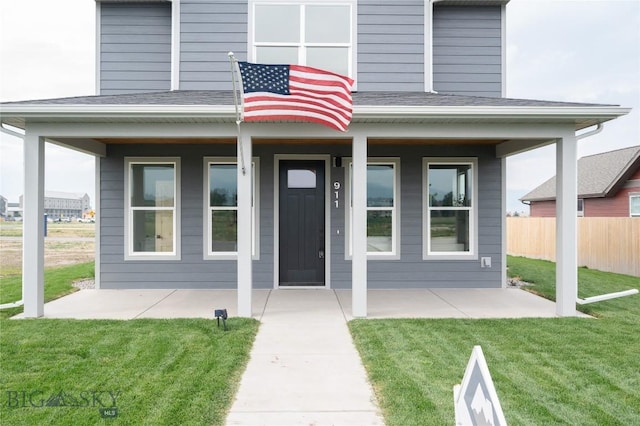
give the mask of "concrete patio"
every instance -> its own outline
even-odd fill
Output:
[[[516,288],[498,289],[424,289],[402,290],[368,290],[368,318],[511,318],[534,317],[556,317],[555,303]],[[44,318],[105,319],[168,318],[213,318],[213,310],[217,308],[227,308],[230,317],[237,316],[237,291],[231,290],[83,290],[45,304]],[[278,293],[295,292],[295,298],[291,299],[290,309],[313,309],[313,300],[326,297],[326,292],[334,296],[340,307],[340,314],[347,320],[351,320],[351,290],[327,290],[323,289],[298,291],[283,289],[279,290],[253,290],[252,305],[253,316],[261,321],[269,299]]]

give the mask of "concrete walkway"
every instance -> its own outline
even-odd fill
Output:
[[[373,392],[347,327],[347,320],[337,297],[333,291],[314,290],[275,290],[270,293],[264,311],[260,317],[261,326],[252,350],[250,361],[244,374],[234,403],[227,418],[227,425],[383,425],[384,421],[379,413]]]

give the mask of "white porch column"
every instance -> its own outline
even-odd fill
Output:
[[[501,231],[502,235],[501,242],[502,246],[501,251],[501,287],[506,289],[507,285],[507,208],[507,157],[502,157],[501,162]]]
[[[44,310],[44,178],[45,141],[43,137],[37,134],[30,133],[28,127],[23,144],[24,154],[24,172],[25,176],[24,183],[23,208],[23,273],[22,277],[24,308],[24,316],[28,318],[35,318],[43,316]]]
[[[556,141],[556,315],[561,316],[575,316],[576,312],[577,282],[577,201],[577,141],[575,135],[569,134]]]
[[[352,211],[353,215],[351,236],[352,240],[352,316],[357,317],[367,317],[367,197],[367,140],[365,135],[355,135],[353,139],[352,154],[353,167],[352,174]]]
[[[253,173],[252,164],[252,140],[250,135],[245,135],[246,131],[238,140],[237,157],[237,216],[237,245],[238,249],[237,264],[237,273],[238,283],[237,287],[238,301],[238,315],[242,317],[252,317],[252,311],[252,209],[253,196],[252,177]],[[243,174],[243,164],[245,169]]]

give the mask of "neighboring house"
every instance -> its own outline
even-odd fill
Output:
[[[130,2],[97,0],[97,96],[6,103],[2,105],[2,121],[25,130],[26,191],[25,227],[34,231],[24,244],[35,264],[25,270],[25,316],[42,316],[42,241],[37,232],[42,204],[44,138],[96,156],[97,232],[96,282],[99,288],[169,288],[238,289],[238,314],[251,316],[251,289],[290,288],[352,289],[353,316],[367,316],[367,289],[424,288],[502,288],[506,282],[505,218],[506,214],[506,157],[555,142],[558,155],[558,173],[565,177],[559,204],[575,206],[576,132],[629,113],[619,106],[504,98],[506,0],[465,0],[382,2],[375,0],[298,1],[258,0],[189,0]],[[240,60],[262,63],[296,63],[332,70],[355,79],[353,120],[345,133],[313,124],[290,121],[241,124],[238,136],[228,50]],[[570,254],[558,263],[558,315],[575,315],[576,263]],[[575,213],[562,216],[565,231],[558,235],[558,245],[569,253],[575,250]]]
[[[13,203],[9,202],[8,204],[7,202],[7,218],[10,220],[22,219],[22,208],[20,207],[20,203]]]
[[[56,191],[46,191],[44,197],[44,213],[50,218],[82,218],[85,213],[89,212],[91,208],[90,201],[90,197],[85,193],[72,193]],[[20,204],[20,208],[23,209],[23,196],[19,196]]]
[[[0,195],[0,218],[6,219],[8,214],[8,201],[4,196]]]
[[[577,210],[578,216],[591,217],[640,217],[640,146],[635,146],[580,158],[578,162],[578,193]],[[555,217],[556,213],[555,199],[556,191],[556,178],[553,177],[521,198],[522,203],[530,205],[530,217]]]

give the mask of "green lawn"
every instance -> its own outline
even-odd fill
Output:
[[[0,424],[5,425],[92,425],[96,424],[123,425],[223,425],[248,357],[259,323],[253,319],[229,318],[227,333],[218,328],[214,319],[139,320],[123,321],[89,320],[11,320],[6,318],[21,312],[22,308],[0,311]],[[51,300],[75,290],[71,285],[74,280],[93,276],[93,262],[45,270],[45,300]],[[21,298],[20,277],[0,278],[0,303],[12,302]],[[102,418],[110,414],[118,417]]]
[[[222,425],[231,404],[258,327],[258,322],[252,319],[233,318],[228,320],[229,332],[217,327],[215,320],[194,319],[110,321],[102,320],[0,320],[0,374],[1,392],[0,417],[3,425],[88,425],[99,424],[138,425]],[[117,418],[102,419],[101,409],[117,407]]]
[[[94,262],[89,262],[85,263],[77,264],[57,268],[45,269],[44,280],[45,278],[45,301],[49,301],[73,292],[77,290],[70,284],[76,280],[94,277]],[[6,277],[0,277],[0,304],[11,303],[22,299],[22,288],[21,275]],[[23,308],[19,307],[0,311],[0,319],[8,318],[22,312]]]
[[[435,425],[452,424],[454,420],[452,387],[460,382],[474,344],[482,347],[508,423],[514,425],[566,424],[571,425],[639,425],[640,414],[640,294],[588,306],[600,319],[557,318],[545,319],[474,320],[357,320],[350,322],[350,328],[374,386],[388,425]],[[555,296],[553,263],[519,258],[509,258],[509,273],[534,284],[534,290],[551,298]],[[581,297],[640,287],[640,279],[581,268],[579,273]]]

